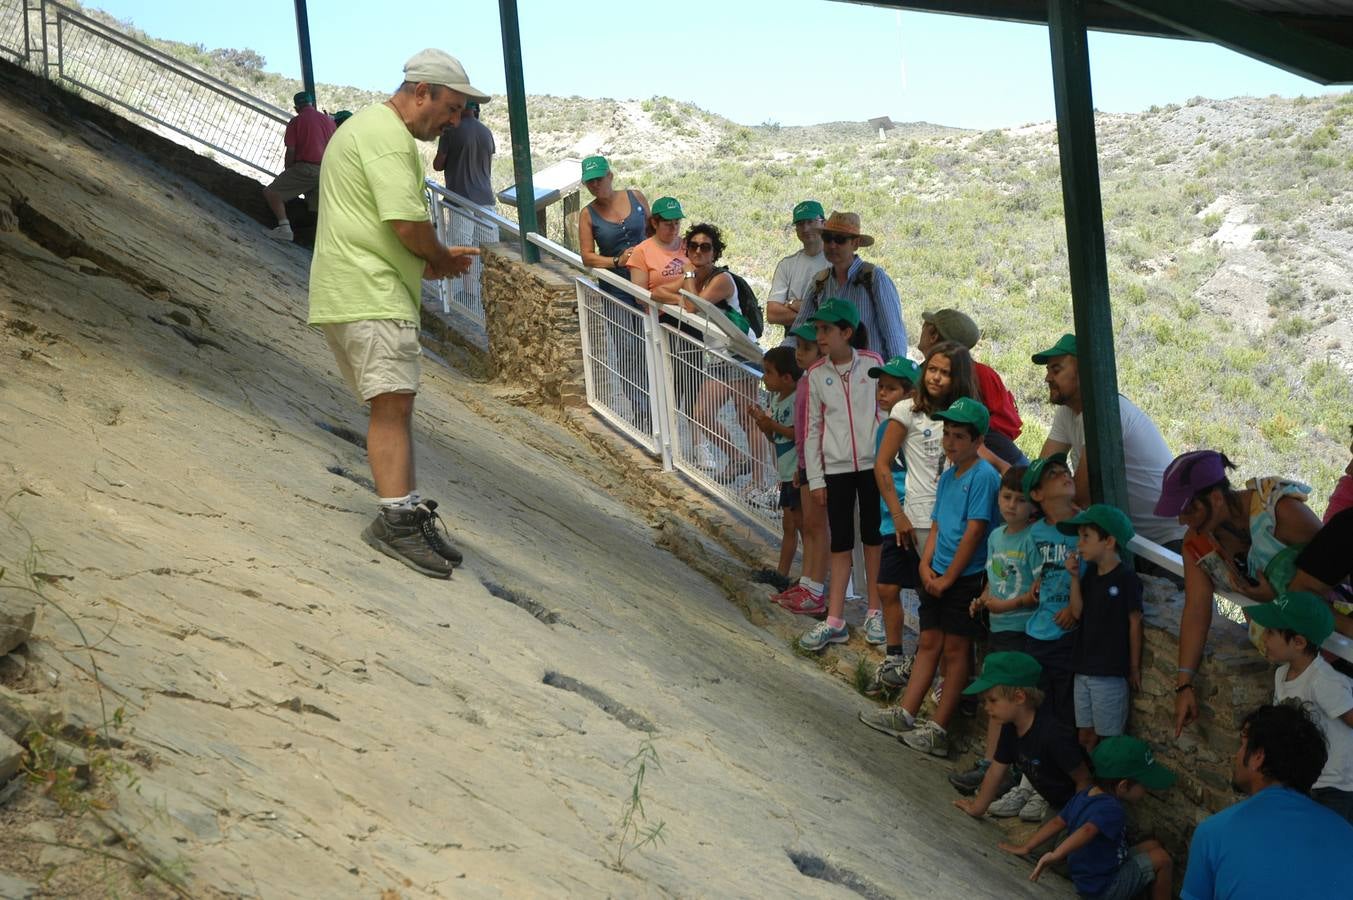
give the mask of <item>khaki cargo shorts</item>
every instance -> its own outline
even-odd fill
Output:
[[[284,201],[292,199],[304,194],[309,202],[312,197],[317,198],[320,175],[320,164],[305,162],[297,162],[280,173],[267,188],[280,195]]]
[[[411,321],[386,320],[364,320],[342,323],[327,323],[320,326],[344,379],[361,401],[367,402],[377,395],[388,393],[416,393],[419,385],[421,348],[419,326]]]

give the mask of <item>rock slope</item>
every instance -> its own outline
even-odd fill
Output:
[[[32,703],[62,708],[69,722],[98,725],[118,707],[126,714],[111,732],[138,784],[123,786],[104,818],[157,864],[183,869],[185,896],[726,896],[1009,897],[1067,893],[1065,884],[1028,886],[1026,866],[995,851],[996,830],[953,811],[941,768],[857,725],[858,697],[743,617],[717,588],[657,547],[649,520],[594,487],[599,457],[558,423],[511,404],[509,393],[428,360],[416,422],[422,490],[441,501],[470,561],[449,583],[425,579],[370,551],[357,536],[373,510],[361,442],[362,412],[341,385],[322,339],[304,325],[306,254],[268,241],[258,223],[119,144],[59,100],[33,105],[7,90],[0,108],[0,490],[7,499],[0,550],[8,584],[27,566],[50,599],[25,649],[0,678]],[[27,790],[0,807],[0,858],[13,873],[67,895],[103,892],[104,881],[71,880],[82,854],[52,856],[68,825]],[[640,795],[648,825],[663,823],[663,841],[616,861],[622,810],[636,780],[628,761],[650,740],[662,766],[648,768]]]

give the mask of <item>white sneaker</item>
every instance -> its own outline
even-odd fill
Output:
[[[1022,808],[1019,813],[1020,820],[1025,822],[1036,823],[1042,822],[1049,813],[1049,804],[1041,795],[1034,793]]]
[[[988,809],[988,814],[997,818],[1011,818],[1019,815],[1034,794],[1031,788],[1026,788],[1020,783],[990,805]]]
[[[275,227],[268,232],[268,236],[275,240],[289,242],[294,241],[294,234],[289,224],[284,225],[279,225]]]

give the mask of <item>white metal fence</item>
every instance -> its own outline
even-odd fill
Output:
[[[498,242],[502,232],[507,231],[514,238],[519,232],[513,224],[490,210],[479,207],[429,178],[426,182],[430,201],[430,211],[440,239],[447,245],[480,247],[484,244]],[[481,290],[482,276],[482,260],[475,258],[469,271],[458,277],[438,281],[438,291],[445,313],[454,306],[482,325],[485,320]]]
[[[72,7],[53,0],[0,0],[0,53],[73,91],[99,100],[219,154],[258,174],[273,175],[282,170],[284,131],[291,114],[180,61]]]

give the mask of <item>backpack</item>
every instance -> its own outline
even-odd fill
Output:
[[[718,271],[728,273],[733,280],[739,300],[741,316],[757,337],[762,336],[764,329],[764,322],[760,302],[750,285],[739,275],[730,271],[727,267],[722,267]]]
[[[874,276],[875,265],[862,261],[851,283],[865,287],[871,304],[877,310],[877,304],[874,287]],[[832,268],[828,267],[814,276],[812,291],[813,298],[819,302],[825,299],[827,281],[833,272]]]

